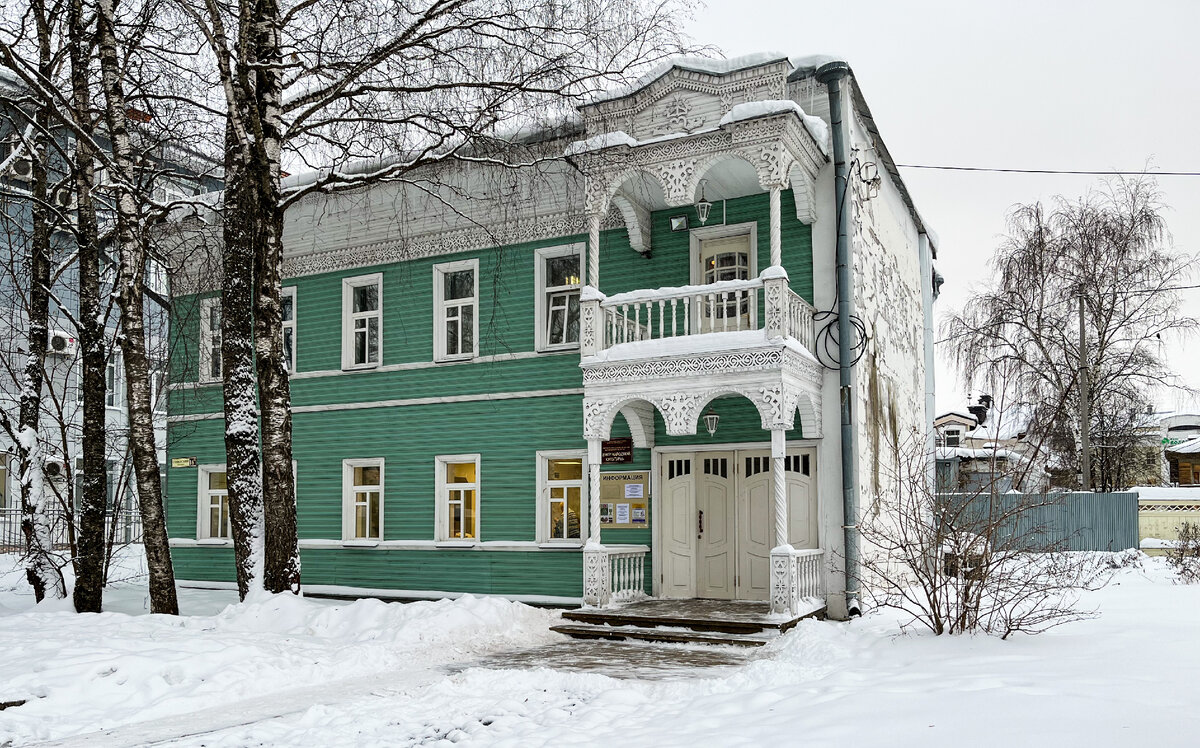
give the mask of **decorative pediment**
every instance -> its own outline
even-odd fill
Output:
[[[790,67],[786,58],[767,55],[727,60],[683,60],[620,94],[581,107],[589,135],[620,130],[639,140],[679,133],[687,134],[716,127],[721,117],[737,104],[752,101],[785,98]]]

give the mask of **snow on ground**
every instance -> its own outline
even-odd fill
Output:
[[[193,614],[179,619],[107,613],[96,617],[33,609],[0,578],[0,646],[9,655],[0,674],[0,700],[31,698],[27,705],[0,711],[0,745],[61,736],[184,712],[243,713],[243,720],[198,736],[194,716],[179,719],[177,746],[401,746],[405,745],[546,746],[594,745],[647,746],[833,745],[896,746],[1182,746],[1200,743],[1200,586],[1177,585],[1164,561],[1142,557],[1137,566],[1119,570],[1110,585],[1084,598],[1100,615],[1031,638],[937,637],[914,631],[899,635],[896,617],[882,612],[850,623],[806,621],[738,667],[680,670],[676,679],[641,681],[566,670],[553,662],[531,663],[529,669],[445,668],[449,662],[475,661],[491,652],[557,641],[544,631],[554,614],[517,604],[476,598],[402,605],[367,601],[339,604],[271,597],[213,612],[213,600],[191,600]],[[279,692],[288,707],[254,711],[243,706]],[[320,684],[368,675],[351,687]]]

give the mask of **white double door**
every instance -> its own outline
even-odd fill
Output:
[[[775,544],[775,509],[772,467],[769,450],[744,450],[738,451],[664,455],[662,462],[662,501],[660,531],[662,575],[660,592],[664,597],[757,600],[768,600],[770,584],[770,550]],[[788,498],[788,541],[797,548],[817,548],[817,511],[815,491],[815,450],[798,448],[789,450],[783,464]]]

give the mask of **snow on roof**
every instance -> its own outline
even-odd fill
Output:
[[[1169,452],[1179,454],[1193,454],[1200,453],[1200,437],[1193,437],[1180,444],[1172,445],[1168,445],[1165,449]]]
[[[1141,499],[1174,500],[1200,499],[1200,485],[1193,486],[1137,486],[1129,488],[1128,492],[1137,493]]]
[[[944,447],[937,447],[936,452],[936,459],[950,459],[956,457],[960,459],[993,459],[991,458],[1016,460],[1020,459],[1020,455],[1011,450],[992,448]]]
[[[820,118],[806,114],[797,102],[790,100],[760,100],[736,105],[720,119],[719,126],[723,127],[732,123],[777,114],[791,112],[801,118],[809,132],[825,154],[829,154],[829,132],[827,124]]]
[[[614,131],[600,134],[587,139],[571,143],[565,150],[565,155],[570,156],[620,145],[631,147],[638,145],[638,141],[623,131]]]
[[[811,54],[789,57],[789,62],[797,72],[805,72],[814,71],[827,64],[833,62],[846,62],[843,57],[825,54]]]

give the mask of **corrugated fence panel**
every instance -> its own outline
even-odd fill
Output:
[[[974,495],[952,494],[945,497],[952,501],[968,503],[966,525],[982,526],[990,505],[1002,516],[1008,515],[1011,519],[1000,531],[1002,540],[1016,539],[1018,544],[1033,549],[1063,549],[1075,551],[1117,551],[1138,547],[1138,497],[1136,493],[1072,493],[1033,494],[1005,493],[994,496],[995,504],[991,504],[992,497],[986,494]]]

